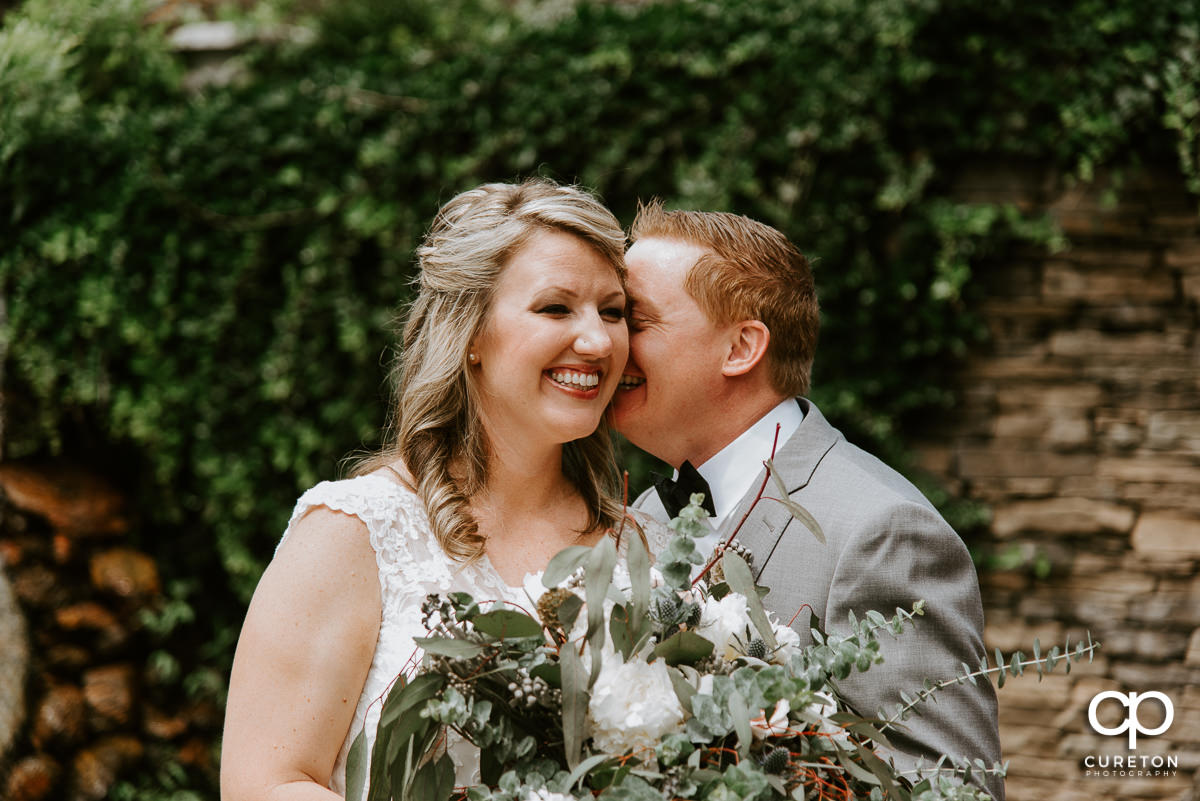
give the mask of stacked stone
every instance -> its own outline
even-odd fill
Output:
[[[211,704],[176,710],[156,706],[155,677],[146,667],[154,645],[141,629],[141,614],[158,608],[164,599],[156,564],[147,554],[120,544],[130,525],[122,513],[123,499],[99,478],[79,470],[0,463],[0,560],[26,621],[30,660],[24,688],[25,719],[0,767],[0,797],[16,801],[55,799],[86,801],[104,798],[116,782],[167,753],[172,760],[212,771],[212,745],[221,715]],[[26,644],[5,642],[6,651]]]
[[[1090,634],[1104,646],[1094,662],[1039,682],[1029,675],[1000,689],[1002,746],[1010,762],[1009,801],[1199,798],[1200,738],[1200,280],[1200,221],[1197,200],[1185,194],[1177,177],[1150,173],[1127,177],[1118,194],[1104,180],[1063,190],[1043,173],[1008,167],[974,172],[963,182],[962,197],[1045,211],[1057,220],[1070,242],[1062,252],[1027,252],[986,272],[989,296],[983,312],[992,337],[988,353],[975,356],[959,378],[964,402],[952,418],[929,432],[921,450],[926,464],[966,497],[983,501],[993,509],[992,521],[979,549],[990,556],[981,570],[989,647],[1030,652],[1037,637],[1043,650]],[[1173,701],[1174,721],[1165,734],[1138,739],[1136,754],[1178,757],[1176,776],[1087,776],[1088,755],[1128,753],[1126,738],[1098,735],[1086,719],[1090,700],[1103,690],[1164,693]],[[1152,728],[1164,718],[1161,704],[1147,702],[1138,710],[1144,727]],[[1123,709],[1109,701],[1102,711],[1118,727]]]

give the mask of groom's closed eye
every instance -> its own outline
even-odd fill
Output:
[[[636,333],[644,328],[648,325],[654,322],[653,314],[646,304],[630,299],[627,306],[626,318],[631,331]]]
[[[630,330],[636,332],[641,330],[650,322],[649,315],[636,304],[630,304],[627,309],[626,317]]]

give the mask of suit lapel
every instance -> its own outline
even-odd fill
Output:
[[[802,423],[793,435],[779,448],[773,461],[778,474],[790,496],[807,485],[820,462],[842,435],[825,420],[816,406],[806,399],[798,398],[804,414]],[[779,497],[777,484],[771,478],[763,493],[763,497],[741,528],[736,538],[755,555],[754,571],[756,576],[762,571],[792,518],[784,505],[766,498]],[[719,530],[720,542],[727,540],[749,509],[766,475],[765,468],[760,470],[746,495],[741,499],[731,514],[726,517]],[[764,461],[770,454],[763,454]]]

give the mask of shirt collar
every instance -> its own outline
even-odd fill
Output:
[[[764,461],[771,457],[772,448],[776,441],[776,426],[779,426],[778,446],[782,446],[797,430],[803,419],[803,411],[795,399],[789,398],[775,407],[710,459],[696,468],[709,484],[716,513],[712,519],[713,527],[719,526],[750,488],[761,469]]]

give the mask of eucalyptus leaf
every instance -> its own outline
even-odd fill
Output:
[[[855,762],[851,754],[843,749],[835,743],[833,743],[836,755],[837,763],[841,766],[852,776],[866,783],[874,785],[879,785],[879,781],[874,774]]]
[[[901,794],[892,777],[892,769],[873,752],[869,749],[859,745],[854,749],[857,755],[877,779],[879,784],[887,791],[889,798],[900,798]]]
[[[619,780],[614,780],[613,784],[600,795],[600,801],[663,801],[663,795],[643,779],[634,775],[627,775]]]
[[[631,639],[635,641],[641,638],[643,629],[646,625],[651,593],[650,578],[650,557],[642,537],[632,536],[628,545],[626,559],[630,578],[629,629]]]
[[[766,466],[774,484],[780,495],[778,499],[798,521],[806,527],[821,544],[826,544],[826,538],[820,525],[809,511],[791,498],[771,459],[767,459]]]
[[[828,717],[830,720],[841,725],[846,729],[866,739],[870,740],[890,749],[894,749],[894,747],[886,736],[873,724],[857,716],[847,713],[836,713]],[[891,727],[907,731],[907,727],[896,724]]]
[[[364,726],[355,737],[347,754],[345,770],[345,776],[346,798],[361,799],[367,780],[367,763],[366,732]]]
[[[503,765],[497,757],[496,750],[489,748],[480,748],[480,781],[489,786],[496,786],[500,780],[503,769]]]
[[[713,642],[690,630],[681,630],[656,646],[653,652],[657,657],[661,658],[669,665],[692,664],[710,655],[714,649]]]
[[[550,662],[546,662],[530,669],[530,676],[536,678],[541,678],[547,682],[551,687],[561,688],[562,684],[561,671],[561,665]]]
[[[414,643],[428,653],[441,655],[456,658],[468,658],[476,656],[485,651],[482,645],[461,639],[436,637],[437,638],[414,638]]]
[[[629,626],[628,610],[622,606],[614,606],[609,618],[609,631],[614,649],[620,652],[625,660],[629,660],[633,647],[633,642],[630,635]]]
[[[417,770],[409,790],[409,801],[445,801],[449,798],[454,786],[454,768],[453,763],[448,754],[443,753],[438,759],[427,762]]]
[[[574,787],[594,768],[611,759],[610,755],[604,754],[598,754],[589,757],[581,762],[572,770],[564,785],[569,789]]]
[[[405,713],[441,692],[447,681],[445,676],[435,673],[422,673],[409,682],[401,676],[388,693],[381,711],[379,725],[386,728],[399,721]]]
[[[552,557],[543,574],[542,581],[543,585],[548,588],[556,587],[569,577],[584,563],[591,551],[588,546],[577,545],[564,548]]]
[[[692,684],[678,668],[673,667],[668,670],[668,675],[671,681],[675,693],[683,709],[690,715],[692,712],[692,697],[697,694],[697,689]]]
[[[479,631],[502,640],[511,638],[530,637],[540,637],[543,632],[542,625],[530,616],[511,609],[498,609],[476,616],[473,621],[475,628]]]
[[[738,753],[744,759],[748,756],[753,740],[752,730],[750,724],[751,712],[742,695],[735,690],[729,694],[728,703],[729,711],[733,718],[734,726],[738,739]]]
[[[574,770],[579,764],[584,740],[586,736],[587,690],[588,680],[583,664],[573,644],[569,642],[560,649],[560,661],[562,681],[564,749],[568,767]]]
[[[370,761],[368,801],[387,801],[389,793],[399,798],[409,777],[408,768],[412,762],[411,758],[400,760],[401,754],[423,756],[434,741],[434,735],[441,729],[419,713],[426,702],[437,697],[447,683],[447,676],[433,672],[420,674],[410,682],[400,679],[389,692],[382,708]]]
[[[564,630],[568,632],[572,631],[576,620],[583,607],[584,602],[579,596],[572,594],[562,601],[559,606],[557,612],[558,619]]]
[[[726,579],[732,589],[746,598],[749,616],[760,636],[771,651],[777,649],[778,645],[748,565],[742,557],[732,552],[727,552],[721,557]]]
[[[605,639],[604,612],[604,601],[610,588],[617,555],[614,543],[610,538],[605,537],[591,549],[585,564],[585,590],[588,627],[586,635],[591,653],[591,668],[588,683],[589,688],[599,673]]]

